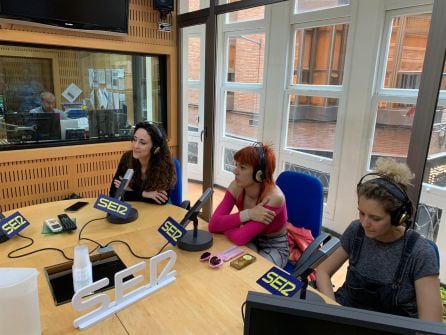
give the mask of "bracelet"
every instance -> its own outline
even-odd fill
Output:
[[[249,212],[248,209],[247,209],[240,211],[240,221],[242,222],[246,222],[250,220]]]

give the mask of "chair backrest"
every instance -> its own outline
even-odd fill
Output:
[[[320,233],[322,224],[323,206],[323,185],[319,179],[310,175],[293,171],[282,171],[275,182],[285,195],[288,217],[288,221],[295,226],[299,227],[303,227],[311,230],[313,237],[316,238]]]
[[[176,183],[172,189],[171,188],[170,196],[172,204],[176,205],[177,206],[181,206],[182,202],[182,179],[180,163],[176,158],[173,158],[173,162],[175,167],[176,173]]]
[[[437,263],[438,267],[440,267],[440,258],[439,251],[438,247],[434,241],[433,243],[433,241],[426,238],[426,241],[432,246],[434,250],[436,255]]]

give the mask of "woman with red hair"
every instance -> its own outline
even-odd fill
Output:
[[[209,231],[213,233],[223,233],[234,243],[238,245],[246,245],[264,257],[281,267],[285,266],[288,260],[288,242],[286,226],[287,216],[285,197],[272,178],[275,168],[275,155],[269,146],[259,143],[253,146],[244,147],[235,153],[234,158],[236,165],[234,172],[235,178],[228,187],[224,197],[211,218],[209,225]],[[239,212],[231,214],[234,204]]]

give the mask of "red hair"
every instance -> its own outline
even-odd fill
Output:
[[[237,151],[234,155],[234,160],[239,163],[244,164],[251,166],[255,169],[259,166],[261,160],[258,152],[259,148],[263,149],[265,165],[263,175],[264,179],[261,186],[258,202],[261,200],[263,194],[268,190],[275,186],[275,183],[273,179],[273,174],[275,170],[276,160],[275,155],[271,147],[267,145],[261,143],[257,146],[248,146],[241,149]]]

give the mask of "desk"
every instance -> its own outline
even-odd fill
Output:
[[[255,263],[240,271],[234,269],[227,264],[218,269],[212,269],[204,262],[199,261],[200,252],[188,252],[169,246],[164,250],[173,249],[177,254],[177,261],[174,267],[177,273],[175,282],[119,312],[107,319],[83,331],[82,334],[222,334],[243,334],[243,323],[241,315],[241,306],[245,300],[248,290],[267,292],[255,281],[272,267],[271,263],[259,255]],[[112,225],[104,219],[89,223],[82,233],[82,237],[87,237],[103,244],[115,239],[123,240],[129,243],[136,254],[149,257],[159,251],[166,241],[157,230],[168,215],[180,222],[186,210],[172,205],[159,206],[142,203],[132,203],[139,212],[139,220],[123,225]],[[57,251],[44,251],[17,259],[7,259],[7,253],[29,242],[24,239],[16,237],[0,245],[0,267],[36,267],[40,272],[38,284],[42,334],[73,334],[82,332],[72,327],[73,320],[81,315],[68,304],[55,306],[43,268],[67,261]],[[68,200],[31,206],[18,210],[31,224],[21,234],[35,239],[35,243],[21,253],[50,246],[64,250],[68,257],[73,257],[74,247],[77,243],[79,229],[92,219],[105,217],[105,213],[92,207],[96,199],[86,199],[90,204],[75,213],[69,213],[70,217],[75,218],[78,228],[75,232],[52,235],[41,235],[43,219],[55,217],[77,200]],[[133,265],[142,261],[132,256],[124,244],[113,244],[113,249],[127,266]],[[214,244],[210,251],[218,253],[232,245],[224,235],[214,235]],[[114,300],[114,290],[110,290],[106,293]],[[200,219],[200,225],[206,230],[206,223]],[[92,243],[88,243],[90,251],[96,246]],[[146,269],[144,283],[149,282]],[[15,211],[5,212],[5,217]]]

